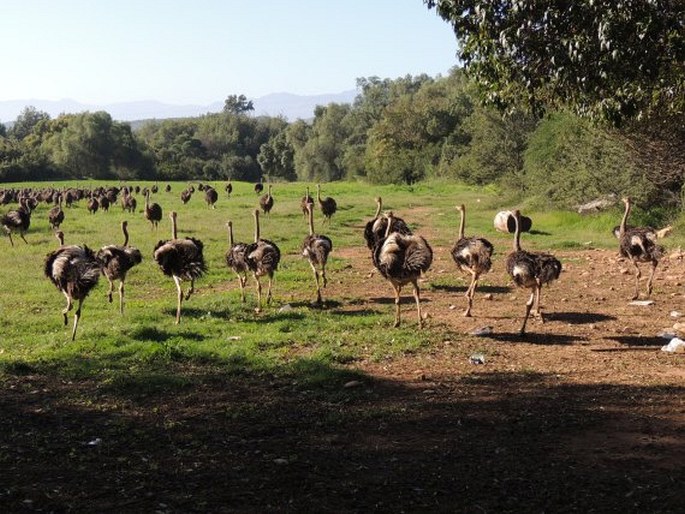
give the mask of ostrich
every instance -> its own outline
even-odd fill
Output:
[[[182,296],[181,280],[190,280],[190,288],[185,296],[185,300],[189,299],[194,290],[194,281],[203,275],[207,270],[203,255],[203,243],[195,238],[177,239],[177,212],[171,212],[170,216],[172,227],[172,239],[158,242],[153,251],[153,257],[164,274],[173,278],[177,289],[177,310],[175,323],[180,324]]]
[[[385,237],[388,225],[388,219],[386,215],[381,216],[382,202],[382,198],[378,196],[375,200],[377,205],[377,209],[374,218],[365,224],[364,236],[367,246],[370,250],[374,249],[376,243]],[[397,232],[404,235],[412,235],[412,232],[402,218],[392,216],[392,223],[391,232]]]
[[[99,208],[99,204],[97,199],[95,196],[91,196],[88,201],[87,204],[87,210],[92,214],[94,214]]]
[[[52,229],[55,230],[59,229],[60,225],[63,223],[65,216],[64,212],[62,208],[62,195],[58,193],[58,204],[51,208],[48,213],[48,217],[49,223]]]
[[[651,270],[647,285],[647,297],[651,296],[653,278],[660,259],[664,253],[664,248],[656,243],[657,235],[655,231],[649,227],[637,227],[627,228],[626,224],[631,208],[631,202],[630,198],[622,198],[626,208],[619,228],[619,249],[621,256],[629,258],[635,267],[635,289],[634,296],[630,299],[634,300],[639,297],[639,281],[641,274],[638,264],[638,262],[651,263]]]
[[[145,194],[145,205],[144,210],[145,218],[151,222],[152,227],[156,229],[158,225],[162,218],[162,209],[160,205],[156,203],[150,204],[150,192],[148,189]]]
[[[184,205],[187,204],[190,199],[191,199],[192,193],[189,189],[186,189],[181,192],[180,196],[181,200]]]
[[[247,250],[249,245],[244,243],[234,243],[233,232],[233,226],[232,221],[229,220],[226,224],[228,228],[229,248],[226,253],[225,256],[227,266],[238,276],[241,293],[241,301],[245,303],[245,293],[244,289],[247,281],[247,273],[250,269],[247,260]]]
[[[226,192],[228,197],[230,198],[230,196],[232,193],[233,187],[231,182],[228,182],[225,187],[225,192]]]
[[[76,331],[81,314],[83,301],[98,281],[100,273],[100,263],[96,258],[92,250],[86,246],[64,245],[63,233],[59,230],[56,234],[60,242],[60,247],[46,256],[44,264],[44,274],[65,296],[67,300],[67,307],[62,311],[65,326],[68,322],[67,313],[72,309],[74,300],[78,300],[78,307],[75,313],[72,334],[72,341],[75,340]]]
[[[248,245],[246,252],[248,267],[252,272],[257,284],[258,305],[256,309],[257,313],[261,311],[261,293],[262,289],[260,280],[259,278],[266,275],[269,279],[267,297],[267,304],[270,303],[272,296],[272,288],[274,272],[277,270],[281,255],[280,250],[276,244],[271,241],[260,238],[259,215],[259,210],[255,209],[254,213],[255,227],[255,242]]]
[[[262,210],[267,216],[273,207],[274,203],[274,199],[272,195],[272,186],[270,183],[268,186],[268,190],[267,194],[260,197],[259,202]]]
[[[167,184],[165,187],[165,192],[170,193],[172,190],[172,188],[170,184]]]
[[[562,267],[560,261],[550,254],[529,252],[521,249],[520,242],[520,212],[516,209],[513,213],[515,221],[514,243],[512,252],[507,256],[506,263],[507,272],[518,287],[531,289],[531,295],[526,305],[526,313],[520,331],[520,335],[524,335],[527,321],[534,303],[535,307],[534,314],[540,317],[541,321],[544,321],[540,308],[540,294],[543,285],[559,278]]]
[[[120,313],[123,314],[124,308],[124,284],[127,272],[133,267],[141,262],[142,258],[141,252],[137,248],[128,246],[129,235],[127,228],[127,221],[123,220],[121,224],[121,228],[124,235],[124,240],[123,245],[110,245],[104,246],[97,252],[96,257],[101,263],[102,268],[102,272],[109,282],[108,301],[112,303],[114,280],[120,280],[119,291],[119,300]]]
[[[491,267],[491,257],[494,249],[492,244],[487,240],[483,238],[464,236],[465,222],[465,207],[463,204],[456,207],[460,212],[460,222],[458,239],[451,251],[452,258],[462,272],[471,273],[472,279],[465,295],[468,302],[467,307],[463,315],[467,317],[471,317],[471,310],[475,291],[480,275],[489,271]]]
[[[11,245],[14,246],[12,238],[12,232],[19,232],[20,236],[27,245],[28,243],[24,236],[30,225],[31,211],[22,197],[20,201],[20,206],[15,210],[11,210],[0,218],[0,223],[8,235]]]
[[[310,195],[310,191],[309,186],[307,186],[305,195],[301,199],[301,209],[305,218],[308,219],[309,214],[309,210],[308,205],[313,205],[314,200]]]
[[[256,194],[260,194],[263,190],[263,184],[260,179],[260,182],[255,184],[254,186],[254,190]]]
[[[215,210],[215,204],[218,199],[218,194],[216,190],[211,186],[207,186],[204,191],[205,195],[205,200],[208,206]]]
[[[387,224],[385,237],[377,242],[374,248],[373,257],[374,264],[379,271],[391,284],[395,292],[395,301],[396,309],[394,327],[398,327],[400,323],[400,298],[401,288],[410,282],[413,287],[413,295],[416,302],[419,328],[423,327],[423,319],[421,313],[418,280],[421,275],[429,269],[433,258],[433,253],[431,247],[423,237],[414,235],[406,235],[391,231],[393,220],[393,212],[388,212],[387,217]]]
[[[332,251],[333,245],[331,239],[324,235],[318,235],[314,233],[313,208],[313,203],[307,203],[309,231],[309,235],[305,237],[302,246],[302,255],[308,259],[315,277],[317,290],[317,297],[316,304],[322,304],[320,277],[324,288],[326,287],[327,283],[326,273],[325,269],[329,253]]]
[[[317,200],[320,206],[322,212],[324,216],[324,220],[322,222],[326,221],[330,222],[330,219],[337,210],[337,204],[335,200],[331,197],[321,198],[321,188],[320,184],[317,184]]]

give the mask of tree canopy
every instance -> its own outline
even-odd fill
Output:
[[[525,106],[536,112],[570,105],[579,114],[620,124],[625,120],[658,114],[682,115],[685,105],[685,3],[681,0],[547,0],[534,2],[521,0],[423,0],[429,8],[435,8],[440,16],[452,25],[459,44],[459,56],[468,72],[477,80],[488,102],[501,108]]]

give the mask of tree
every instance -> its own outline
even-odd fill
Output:
[[[459,56],[468,72],[474,76],[482,88],[488,102],[502,108],[525,106],[536,112],[566,106],[572,107],[576,113],[620,124],[623,120],[664,113],[682,115],[685,105],[685,5],[682,0],[590,0],[571,2],[564,0],[527,1],[522,0],[423,0],[429,8],[436,8],[439,15],[453,26],[460,47]]]
[[[8,135],[17,139],[22,140],[29,135],[40,122],[50,120],[49,114],[43,111],[39,111],[33,106],[27,106],[22,111],[17,118],[13,126],[9,131]]]
[[[241,115],[254,110],[253,101],[248,101],[245,95],[242,94],[238,96],[236,95],[229,95],[225,101],[223,112],[229,114]]]
[[[257,159],[263,173],[271,178],[281,178],[290,181],[297,179],[294,163],[294,150],[291,144],[287,140],[285,131],[282,131],[271,138],[268,142],[263,144]]]

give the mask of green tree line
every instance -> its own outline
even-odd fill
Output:
[[[496,107],[482,104],[478,83],[456,67],[446,76],[409,75],[395,79],[361,78],[357,80],[358,95],[352,104],[317,105],[312,119],[289,122],[280,117],[252,116],[253,106],[244,95],[229,95],[223,111],[192,118],[148,121],[134,132],[128,123],[114,121],[106,111],[63,114],[53,119],[29,105],[10,127],[0,131],[0,181],[49,180],[72,178],[185,180],[308,181],[362,180],[380,184],[412,184],[425,179],[452,179],[476,185],[493,185],[552,205],[569,207],[608,193],[631,194],[648,203],[664,197],[664,189],[652,183],[638,160],[632,157],[630,145],[615,129],[601,127],[561,107],[542,116],[522,109],[510,109],[503,115]]]

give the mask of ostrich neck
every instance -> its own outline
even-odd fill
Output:
[[[255,242],[259,242],[260,236],[259,217],[256,213],[255,215]]]
[[[386,229],[385,238],[389,237],[390,234],[392,230],[391,229],[393,220],[392,216],[388,216],[387,219],[387,225]]]
[[[317,187],[317,199],[320,204],[321,200],[322,202],[321,197],[320,187]]]
[[[625,209],[623,217],[620,224],[619,231],[620,236],[621,236],[625,233],[627,220],[631,209],[631,205],[628,201],[625,206]]]
[[[514,242],[513,247],[514,251],[519,251],[521,250],[520,243],[520,221],[519,216],[514,217],[515,221],[515,225]]]
[[[460,213],[460,222],[458,238],[462,239],[464,238],[465,224],[465,210],[461,208]]]
[[[314,234],[314,233],[313,210],[309,204],[308,205],[308,216],[309,232],[310,236]]]
[[[122,231],[124,235],[124,240],[123,245],[124,247],[128,246],[129,236],[128,231],[125,225],[122,225]]]
[[[230,223],[228,226],[228,234],[229,248],[234,246],[234,242],[232,225]]]
[[[173,240],[177,239],[177,225],[176,218],[174,217],[172,217],[172,238]]]
[[[375,217],[376,219],[379,218],[382,208],[382,200],[379,198],[377,202],[377,207]]]

